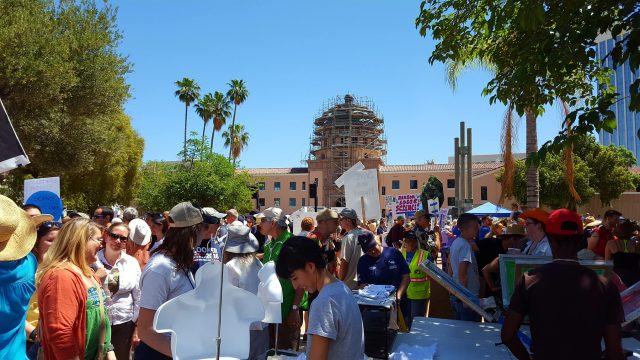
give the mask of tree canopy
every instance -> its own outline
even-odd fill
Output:
[[[420,198],[423,209],[429,209],[428,202],[429,199],[438,199],[439,206],[442,207],[444,199],[444,195],[443,186],[442,182],[435,176],[430,176],[428,180],[424,185],[421,193]]]
[[[17,201],[21,200],[23,179],[34,177],[61,176],[61,196],[67,207],[86,211],[97,205],[115,202],[127,203],[132,199],[145,143],[132,128],[130,118],[124,113],[123,105],[130,95],[124,76],[131,71],[131,64],[116,50],[122,35],[116,27],[116,11],[108,4],[97,5],[92,1],[14,0],[0,2],[0,94],[19,137],[32,163],[24,168],[12,171],[5,179],[5,192]]]

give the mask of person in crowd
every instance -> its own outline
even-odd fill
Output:
[[[37,290],[31,297],[29,304],[25,326],[26,330],[28,350],[27,357],[30,359],[36,359],[38,349],[40,348],[39,339],[37,328],[39,317]],[[36,256],[38,265],[42,263],[44,255],[55,241],[59,231],[62,228],[63,224],[59,222],[49,221],[45,221],[38,227],[37,234],[37,239],[31,252]]]
[[[138,262],[141,270],[143,269],[149,260],[150,255],[149,251],[151,239],[151,230],[145,221],[141,219],[134,219],[128,224],[129,232],[129,239],[125,245],[126,254],[135,258]]]
[[[478,235],[479,225],[477,218],[473,214],[464,213],[458,217],[457,225],[460,229],[461,235],[455,239],[450,248],[450,265],[449,269],[454,280],[465,287],[478,297],[480,288],[478,264],[474,253],[472,244]],[[450,299],[455,319],[467,321],[480,321],[480,316],[465,305],[459,299],[452,295]]]
[[[306,217],[302,219],[301,224],[301,232],[296,236],[302,236],[309,237],[314,230],[315,226],[315,222],[313,218],[311,217]]]
[[[609,240],[605,248],[605,260],[613,260],[614,271],[628,288],[640,280],[640,242],[633,240],[634,234],[638,229],[637,223],[626,220],[615,228],[614,233],[617,239]]]
[[[539,208],[534,208],[534,209],[526,211],[519,215],[519,219],[524,219],[526,232],[528,240],[522,254],[536,256],[546,256],[551,257],[552,255],[548,239],[545,232],[545,224],[549,214],[545,211]]]
[[[386,230],[386,222],[384,218],[380,218],[378,226],[375,233],[379,236],[383,235]]]
[[[111,329],[106,306],[106,296],[98,279],[89,265],[98,262],[97,253],[102,245],[101,232],[97,225],[86,219],[77,218],[66,223],[60,231],[56,240],[46,253],[37,273],[39,318],[40,323],[41,345],[46,359],[93,359],[116,359],[111,342]]]
[[[224,218],[225,214],[219,213],[214,208],[206,207],[201,209],[202,212],[203,222],[200,229],[199,241],[194,248],[194,264],[192,271],[194,275],[200,267],[211,261],[221,261],[220,245],[215,241],[214,237],[220,227],[221,220]]]
[[[522,213],[522,212],[518,203],[515,202],[511,204],[511,212],[509,218],[510,221],[515,222],[519,219],[519,217]]]
[[[251,232],[249,227],[237,223],[228,226],[228,236],[224,250],[223,261],[231,284],[257,295],[259,283],[258,273],[263,265],[255,256],[259,245],[257,240]],[[264,359],[263,355],[267,352],[269,344],[269,334],[267,328],[267,324],[258,321],[250,324],[250,350],[248,360]]]
[[[343,238],[339,263],[339,272],[338,277],[346,286],[352,290],[358,289],[357,276],[358,261],[363,255],[362,249],[358,242],[358,236],[366,232],[358,227],[358,216],[354,209],[345,208],[339,214],[340,218],[339,223],[342,229],[346,229],[347,233]]]
[[[22,208],[28,215],[33,217],[34,216],[41,215],[42,213],[41,209],[38,205],[32,204],[27,203],[22,206]]]
[[[251,233],[255,236],[258,241],[259,245],[259,247],[257,251],[256,256],[259,260],[262,260],[264,251],[264,247],[267,239],[267,236],[263,235],[260,230],[260,224],[258,223],[258,219],[256,218],[257,214],[257,213],[250,216],[253,218],[253,226],[249,228],[251,228]]]
[[[296,289],[305,289],[311,292],[317,292],[318,296],[311,305],[306,351],[308,359],[316,360],[339,359],[364,359],[364,331],[359,308],[349,288],[335,277],[327,268],[326,258],[322,251],[312,239],[297,236],[289,239],[283,246],[276,264],[276,271],[279,277],[290,280]]]
[[[624,315],[619,293],[614,284],[607,279],[599,276],[592,270],[579,264],[577,260],[577,251],[583,229],[580,215],[564,208],[550,213],[546,222],[546,231],[549,237],[554,260],[540,267],[529,271],[520,278],[513,293],[501,335],[502,341],[518,359],[569,359],[594,360],[602,358],[601,344],[604,338],[607,359],[623,359],[621,340],[621,325]],[[517,332],[525,316],[529,317],[532,342],[532,357],[527,351],[518,337]]]
[[[124,222],[111,225],[107,231],[106,246],[97,253],[99,266],[105,268],[107,276],[104,286],[105,290],[109,295],[107,299],[107,306],[111,328],[111,341],[117,359],[128,359],[131,348],[137,346],[139,339],[135,330],[140,306],[140,289],[139,285],[141,274],[141,270],[137,259],[125,253],[126,245],[129,238],[129,228]]]
[[[400,251],[393,247],[383,247],[376,241],[373,233],[367,231],[358,236],[358,242],[364,254],[358,261],[357,273],[358,285],[361,287],[371,284],[382,285],[393,285],[396,290],[396,297],[398,300],[402,299],[410,282],[409,267],[406,262]]]
[[[509,249],[514,247],[525,235],[524,227],[516,223],[508,225],[504,234],[501,233],[497,238],[499,241],[499,248],[493,248],[493,253],[485,259],[489,260],[486,264],[480,267],[483,277],[483,278],[487,285],[489,292],[484,295],[500,297],[500,287],[496,281],[499,280],[499,254],[506,254]],[[481,246],[481,252],[484,250]]]
[[[450,247],[451,243],[455,240],[456,236],[453,234],[451,230],[452,230],[450,225],[445,225],[442,230],[441,233],[441,245],[444,247]]]
[[[604,258],[606,245],[610,240],[616,240],[616,236],[614,235],[614,231],[619,222],[619,218],[623,215],[618,211],[610,209],[604,213],[604,217],[600,226],[596,227],[592,232],[587,244],[589,250],[593,251],[599,259]]]
[[[431,230],[430,214],[424,210],[420,210],[415,213],[415,225],[413,229],[415,236],[419,243],[421,248],[427,251],[430,260],[435,261],[438,255],[438,246],[435,240],[435,235],[437,231]]]
[[[505,229],[506,225],[501,221],[500,222],[496,222],[491,224],[491,230],[484,236],[486,237],[480,237],[479,236],[480,240],[488,238],[496,238],[500,237],[503,233]]]
[[[137,326],[140,342],[135,351],[135,359],[143,360],[154,359],[171,359],[171,335],[157,333],[153,328],[153,319],[158,308],[166,302],[195,288],[195,280],[190,270],[193,265],[193,246],[199,239],[200,232],[199,228],[203,221],[201,210],[195,207],[189,202],[184,202],[178,204],[171,209],[169,216],[171,225],[165,236],[165,240],[153,253],[142,273],[140,281],[141,296],[139,313]]]
[[[335,234],[339,226],[339,214],[334,210],[330,209],[326,209],[317,214],[316,218],[317,226],[313,233],[319,244],[324,250],[336,250]]]
[[[238,211],[235,209],[230,209],[225,212],[227,213],[226,214],[224,220],[225,220],[218,230],[217,238],[222,240],[227,233],[227,227],[231,224],[238,219],[239,215]]]
[[[123,212],[122,219],[124,223],[128,225],[131,220],[138,218],[138,212],[136,208],[132,207],[128,207],[123,210]]]
[[[387,246],[392,247],[394,246],[394,243],[398,243],[403,239],[404,233],[404,228],[405,220],[403,216],[398,216],[396,220],[394,225],[390,228],[388,233],[385,239]]]
[[[34,246],[37,240],[36,228],[44,222],[53,220],[51,215],[37,215],[31,216],[7,197],[0,195],[0,249],[0,320],[0,359],[26,359],[26,342],[29,334],[32,342],[37,341],[37,334],[32,331],[27,335],[25,328],[27,311],[29,307],[29,301],[35,291],[34,277],[38,265],[36,255],[30,251]]]
[[[161,213],[153,213],[146,219],[148,219],[147,223],[151,230],[151,240],[149,252],[155,250],[162,242],[167,231],[169,227],[169,223]]]
[[[95,209],[92,219],[95,222],[105,228],[108,228],[114,217],[114,212],[112,208],[107,206],[101,206]]]
[[[279,326],[278,343],[278,348],[283,349],[294,349],[299,337],[300,325],[301,325],[299,309],[305,299],[305,290],[302,288],[295,289],[288,278],[280,278],[283,295],[283,302],[281,306],[281,311],[283,323]],[[271,237],[271,241],[265,245],[262,262],[277,261],[283,245],[293,236],[288,230],[288,222],[285,215],[280,208],[272,207],[266,209],[256,217],[260,219],[260,232]],[[270,348],[274,348],[276,337],[274,325],[270,325],[269,329],[270,333]]]
[[[403,247],[401,252],[409,268],[410,273],[410,281],[405,294],[407,294],[401,300],[401,308],[407,327],[411,328],[412,322],[414,317],[422,317],[426,316],[427,310],[427,306],[430,296],[430,284],[426,273],[418,267],[422,263],[430,256],[426,250],[422,249],[414,231],[405,232]]]
[[[493,222],[491,217],[487,215],[486,215],[481,218],[481,221],[482,225],[479,231],[478,239],[480,240],[485,239],[485,238],[491,231],[492,226]]]

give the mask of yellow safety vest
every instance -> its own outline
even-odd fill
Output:
[[[426,259],[428,254],[425,250],[417,249],[409,265],[410,275],[410,283],[406,291],[407,298],[414,300],[428,299],[430,296],[430,284],[426,273],[420,269],[418,265]],[[402,254],[406,262],[406,250],[402,250]]]

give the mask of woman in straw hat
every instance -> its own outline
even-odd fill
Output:
[[[234,223],[228,226],[228,235],[223,255],[223,260],[229,275],[229,280],[233,285],[257,295],[259,283],[258,272],[262,268],[262,264],[255,256],[259,246],[259,242],[251,232],[250,228],[241,224]],[[250,347],[249,360],[264,358],[260,356],[265,354],[268,349],[269,343],[269,336],[267,328],[267,324],[258,321],[251,324],[250,329]]]
[[[0,359],[11,358],[26,359],[26,344],[25,321],[29,300],[35,290],[34,277],[37,266],[36,256],[30,252],[36,241],[36,229],[42,222],[52,220],[51,215],[39,215],[31,217],[10,199],[0,195],[0,320]]]
[[[111,334],[106,305],[106,296],[99,281],[90,267],[97,259],[97,253],[102,245],[101,231],[96,224],[87,219],[77,218],[66,223],[59,233],[56,240],[46,253],[36,276],[38,287],[38,301],[40,316],[41,345],[46,359],[116,359],[110,341]]]

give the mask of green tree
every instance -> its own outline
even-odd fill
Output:
[[[206,127],[209,121],[213,118],[215,109],[215,101],[213,95],[210,93],[206,93],[202,98],[197,100],[197,102],[195,106],[196,112],[201,118],[203,121],[202,139],[204,142]]]
[[[213,125],[210,148],[213,153],[213,145],[214,141],[215,133],[220,131],[222,128],[222,126],[226,124],[226,119],[231,115],[229,100],[225,96],[225,95],[217,91],[214,94],[214,110]]]
[[[203,140],[193,131],[187,143],[187,155],[188,161],[180,163],[149,162],[142,167],[143,181],[138,192],[137,202],[141,208],[147,211],[161,211],[169,209],[176,204],[183,201],[190,201],[201,206],[211,206],[218,209],[235,208],[242,212],[249,211],[252,207],[251,199],[253,182],[247,172],[236,171],[235,167],[223,156],[211,153],[207,145],[207,139]]]
[[[191,103],[197,101],[200,95],[200,88],[198,84],[192,79],[185,77],[183,79],[175,82],[175,85],[179,88],[174,93],[179,99],[179,100],[185,104],[184,136],[184,145],[183,150],[185,154],[187,150],[187,136],[188,114],[188,109]]]
[[[237,105],[238,106],[245,102],[249,94],[247,89],[244,80],[235,80],[235,79],[228,83],[229,89],[227,93],[227,98],[231,100],[234,106],[233,111],[233,116],[232,123],[230,128],[231,132],[230,138],[234,141],[237,137],[234,135]],[[231,160],[232,155],[232,151],[236,148],[233,145],[229,147],[229,154],[228,159]]]
[[[245,132],[244,125],[240,124],[235,124],[235,126],[231,125],[228,130],[223,132],[222,136],[225,141],[224,146],[230,148],[230,152],[232,156],[234,166],[236,163],[236,161],[240,156],[243,150],[248,146],[249,138],[249,134]]]
[[[16,0],[0,4],[0,94],[19,137],[31,161],[30,165],[6,174],[4,182],[15,200],[21,201],[23,180],[27,178],[57,176],[61,177],[61,194],[66,207],[88,211],[98,204],[127,203],[131,198],[137,184],[144,142],[133,129],[129,117],[124,113],[123,105],[130,95],[124,76],[132,69],[126,57],[117,52],[118,44],[122,37],[116,26],[116,12],[109,4],[102,4],[98,7],[93,1],[57,2],[46,0]]]
[[[533,119],[542,113],[544,106],[562,98],[573,111],[568,116],[563,129],[553,141],[545,143],[528,161],[535,164],[550,151],[557,153],[579,136],[603,129],[610,132],[615,126],[614,114],[608,109],[616,99],[615,89],[611,86],[609,78],[610,71],[595,58],[596,38],[609,30],[614,34],[623,34],[611,55],[617,65],[628,59],[632,68],[637,68],[640,63],[638,43],[640,19],[635,2],[623,1],[546,1],[542,0],[501,2],[486,0],[471,2],[460,0],[427,0],[422,2],[416,25],[423,36],[430,34],[437,43],[429,59],[429,63],[449,61],[463,65],[477,59],[490,63],[494,69],[493,76],[484,89],[482,94],[490,96],[490,104],[499,101],[505,104],[511,103],[519,115],[527,114],[527,126],[533,126]],[[632,110],[640,110],[640,95],[638,91],[639,80],[629,87],[633,98],[629,106]],[[528,147],[533,148],[533,137],[528,142]],[[595,89],[596,82],[602,85]]]
[[[440,208],[442,205],[444,200],[444,196],[443,185],[439,179],[434,176],[430,176],[427,182],[423,186],[423,188],[420,197],[423,209],[428,209],[428,200],[431,199],[437,198],[439,203]]]

